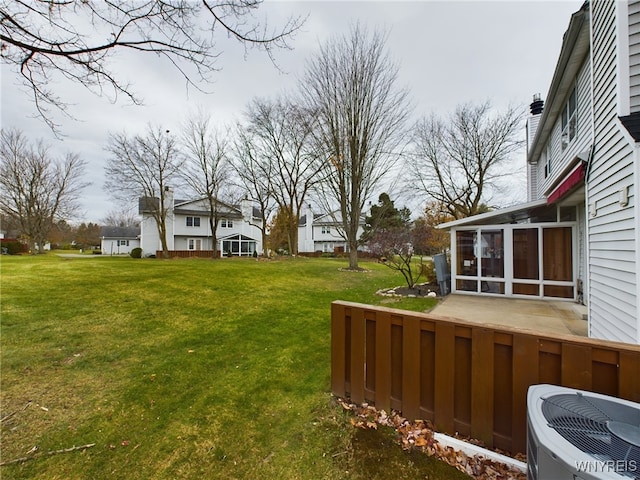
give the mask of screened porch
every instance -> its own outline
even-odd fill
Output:
[[[504,296],[517,296],[576,300],[579,296],[578,267],[579,263],[578,218],[576,206],[561,207],[557,205],[548,205],[544,200],[476,216],[440,225],[451,232],[451,250],[452,292]]]

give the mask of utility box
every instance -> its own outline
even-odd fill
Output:
[[[433,256],[433,260],[436,273],[436,279],[440,288],[441,296],[445,296],[449,294],[451,290],[451,275],[449,266],[447,260],[446,254],[438,254]]]

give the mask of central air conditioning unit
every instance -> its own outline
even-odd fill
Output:
[[[544,384],[531,386],[528,391],[527,402],[528,411],[527,426],[527,480],[596,480],[607,479],[626,480],[631,479],[640,480],[640,404],[600,394],[551,385]]]

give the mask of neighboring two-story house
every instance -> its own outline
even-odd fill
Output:
[[[452,291],[462,293],[573,300],[587,305],[590,336],[640,344],[640,282],[637,274],[640,263],[640,209],[637,193],[640,176],[640,1],[618,2],[594,0],[587,2],[571,18],[546,100],[535,97],[527,127],[528,203],[443,224],[452,234]]]
[[[214,245],[209,219],[209,208],[206,199],[188,200],[175,200],[170,190],[165,197],[170,210],[167,219],[167,242],[169,251],[210,251],[215,250],[223,255],[244,256],[262,253],[262,236],[261,231],[262,221],[260,215],[250,200],[244,199],[237,205],[228,205],[219,201],[218,206],[219,223],[216,232],[216,245]],[[154,254],[162,249],[156,221],[146,208],[151,202],[141,200],[139,212],[142,216],[140,241],[144,256]]]
[[[298,252],[302,254],[307,253],[344,253],[348,252],[348,244],[342,233],[343,231],[341,217],[339,212],[314,214],[309,204],[301,216],[299,221],[298,234]],[[362,235],[363,231],[365,217],[362,215],[358,232],[358,239]]]

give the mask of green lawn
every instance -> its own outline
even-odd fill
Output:
[[[332,404],[329,391],[330,357],[330,302],[337,299],[377,304],[385,300],[375,295],[376,289],[402,284],[402,276],[376,263],[366,263],[368,274],[339,271],[347,262],[335,259],[302,259],[260,262],[250,259],[202,260],[157,260],[91,256],[74,259],[51,255],[34,257],[1,257],[1,442],[2,462],[23,457],[36,445],[36,458],[0,468],[2,479],[150,479],[255,478],[279,479],[358,478],[469,478],[423,454],[409,454],[392,445],[393,432],[365,432],[352,428],[344,411]],[[390,305],[424,311],[432,300],[410,299]],[[53,451],[94,443],[91,449],[46,455]]]

